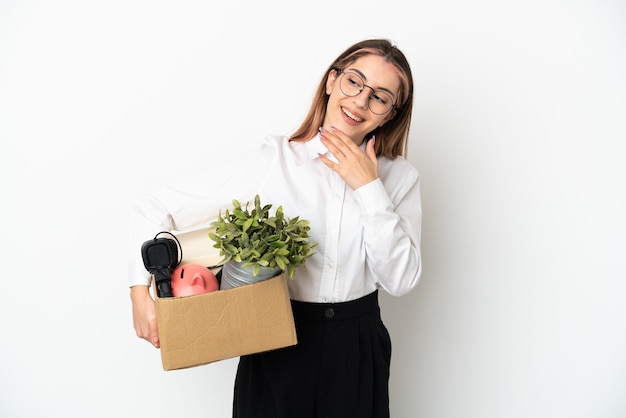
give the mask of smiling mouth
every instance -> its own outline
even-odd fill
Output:
[[[341,110],[342,108],[343,113],[351,119],[357,122],[359,122],[363,121],[363,119],[358,117],[350,112],[346,109],[342,107]]]

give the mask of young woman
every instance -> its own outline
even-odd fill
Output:
[[[250,168],[226,171],[213,183],[209,184],[210,176],[199,174],[193,179],[143,197],[138,201],[132,224],[131,237],[137,249],[160,231],[188,229],[213,219],[220,210],[231,207],[232,198],[246,203],[259,193],[262,202],[282,206],[287,217],[299,216],[311,222],[310,240],[319,243],[316,252],[288,283],[298,338],[297,346],[240,358],[235,385],[233,416],[239,418],[378,418],[389,417],[388,387],[391,351],[390,336],[381,320],[378,302],[379,288],[397,297],[416,287],[421,274],[421,197],[418,171],[405,159],[412,110],[413,84],[410,67],[403,53],[386,39],[375,39],[360,42],[348,48],[332,63],[322,77],[309,112],[301,126],[289,137],[274,136],[265,138],[256,152],[240,156],[254,162]],[[130,281],[135,331],[139,337],[159,346],[154,304],[148,289],[149,277],[134,247]],[[236,167],[245,167],[239,160]]]

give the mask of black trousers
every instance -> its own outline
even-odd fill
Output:
[[[391,343],[388,332],[381,319],[377,291],[367,296],[353,301],[334,304],[292,302],[298,341],[296,346],[253,355],[241,356],[235,383],[233,413],[233,418],[389,418],[389,395],[388,388],[391,352]]]

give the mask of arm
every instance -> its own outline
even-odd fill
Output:
[[[320,159],[328,168],[336,172],[354,192],[360,207],[364,224],[364,243],[367,253],[368,264],[375,275],[380,286],[392,295],[399,296],[408,292],[416,286],[421,275],[421,253],[420,248],[422,212],[419,176],[416,170],[405,160],[397,159],[392,162],[394,167],[385,166],[385,185],[379,176],[380,167],[374,151],[374,139],[367,142],[364,153],[350,138],[337,129],[329,131],[321,130],[321,140],[337,159],[336,163],[320,154]]]
[[[156,185],[134,197],[130,214],[129,257],[128,274],[130,286],[150,284],[150,276],[143,264],[140,250],[143,243],[162,231],[179,231],[192,230],[205,225],[215,218],[219,212],[232,206],[232,199],[237,199],[244,202],[253,197],[265,180],[263,173],[267,173],[275,162],[276,139],[266,138],[261,145],[250,150],[235,149],[230,153],[220,153],[218,157],[204,165],[175,169],[170,179],[165,185]]]
[[[407,293],[417,285],[422,271],[420,244],[422,215],[419,177],[416,169],[401,170],[401,180],[396,178],[396,187],[390,186],[389,191],[380,179],[363,186],[355,191],[355,196],[361,208],[363,223],[363,235],[368,264],[375,275],[380,286],[392,295],[399,296]],[[394,164],[407,162],[398,160]]]
[[[133,323],[136,334],[159,349],[160,343],[157,326],[155,303],[150,293],[151,276],[144,267],[141,255],[141,245],[161,231],[178,231],[193,228],[211,220],[224,208],[230,207],[233,197],[245,201],[247,197],[253,196],[265,179],[256,172],[265,173],[272,167],[276,140],[268,138],[262,144],[260,151],[255,148],[254,152],[238,149],[234,155],[221,154],[215,161],[201,167],[193,167],[180,174],[167,185],[151,193],[144,193],[135,199],[130,218],[128,280],[132,305]],[[246,167],[246,162],[252,162],[250,169],[255,171],[255,182],[250,181],[251,176],[241,169],[233,170],[233,167]]]

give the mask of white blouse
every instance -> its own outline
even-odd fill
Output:
[[[396,297],[407,293],[417,285],[422,269],[420,246],[422,214],[419,175],[416,169],[401,156],[393,160],[379,157],[379,178],[355,190],[350,189],[339,176],[320,161],[318,152],[333,158],[317,136],[306,142],[288,141],[287,136],[267,136],[258,149],[238,153],[232,158],[223,158],[218,166],[212,163],[194,173],[192,177],[171,184],[153,193],[146,193],[136,202],[131,219],[129,282],[130,286],[150,284],[150,276],[144,267],[140,252],[141,245],[161,231],[188,230],[213,220],[220,211],[231,208],[233,199],[253,204],[255,194],[260,194],[261,205],[272,204],[271,214],[281,205],[287,218],[299,217],[310,221],[310,241],[318,243],[314,255],[308,258],[304,267],[299,267],[293,280],[288,280],[290,295],[293,300],[312,302],[339,302],[352,300],[366,295],[379,288]]]

